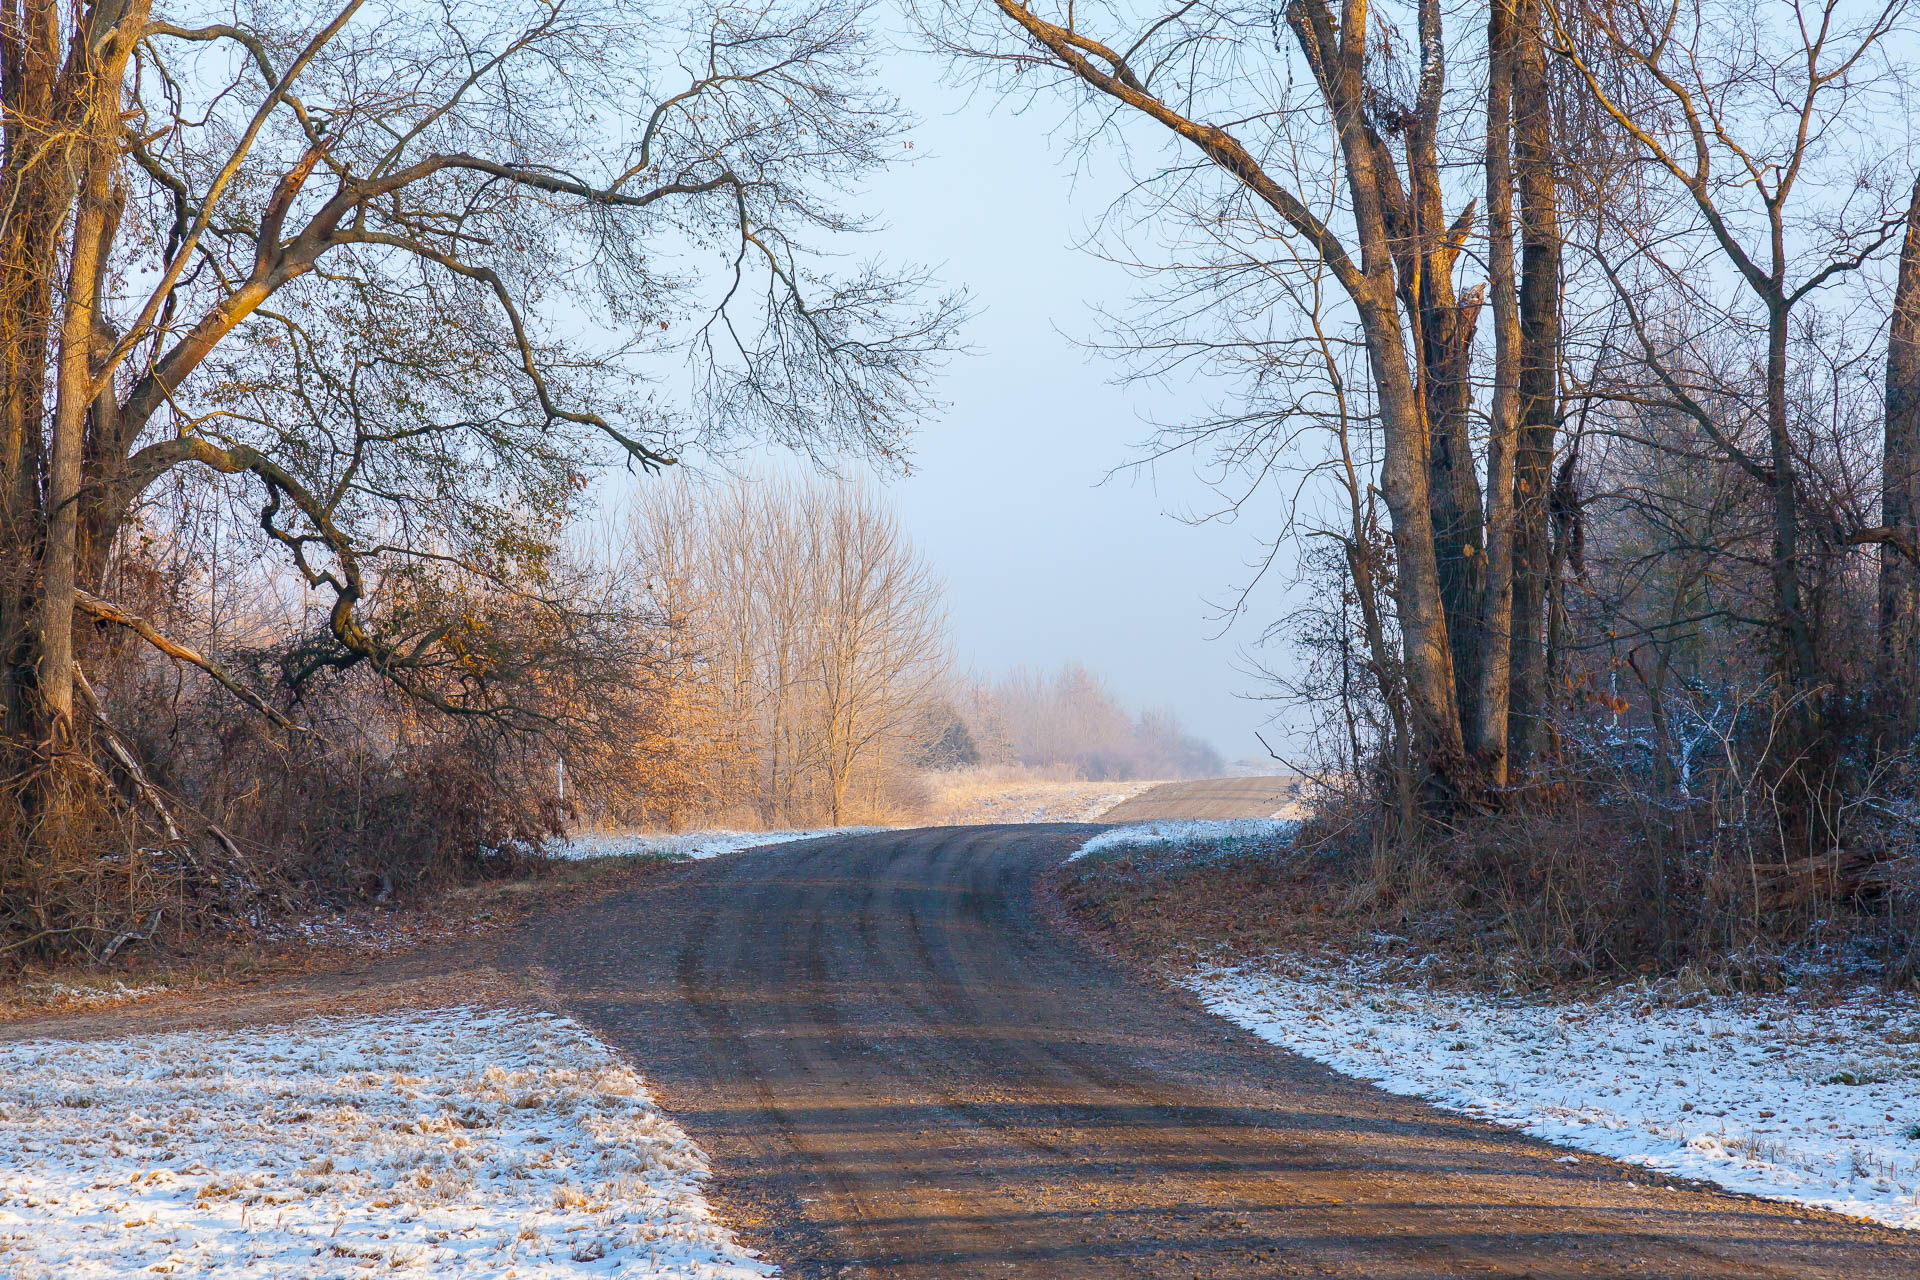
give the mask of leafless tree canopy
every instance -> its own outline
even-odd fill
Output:
[[[1078,662],[1069,662],[1051,673],[1022,669],[968,681],[957,696],[958,711],[982,762],[994,765],[1017,765],[1040,770],[1061,769],[1088,780],[1151,778],[1213,777],[1221,772],[1223,763],[1212,746],[1188,733],[1172,711],[1149,711],[1133,717],[1107,683]]]
[[[848,258],[863,224],[848,202],[854,183],[900,150],[904,118],[870,75],[866,10],[858,2],[653,7],[611,0],[510,3],[183,6],[109,0],[66,8],[18,0],[0,26],[5,122],[0,201],[0,397],[0,683],[9,803],[30,848],[63,840],[106,731],[74,695],[108,644],[137,643],[201,670],[255,712],[290,725],[316,679],[362,666],[441,714],[490,716],[524,729],[554,719],[522,676],[546,660],[509,642],[480,596],[535,618],[557,645],[571,633],[555,541],[597,468],[614,461],[657,468],[690,441],[769,440],[802,450],[898,457],[962,309],[917,270]],[[320,604],[307,634],[283,637],[269,682],[252,681],[114,599],[120,558],[146,541],[191,539],[174,521],[185,491],[250,511],[274,569]]]

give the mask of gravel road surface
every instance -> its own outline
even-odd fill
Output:
[[[716,1160],[714,1196],[739,1234],[793,1277],[1027,1278],[1352,1276],[1420,1280],[1442,1277],[1920,1277],[1920,1240],[1888,1229],[1673,1182],[1590,1155],[1566,1164],[1564,1150],[1380,1091],[1269,1046],[1081,941],[1049,908],[1043,873],[1097,827],[946,827],[823,839],[699,863],[540,925],[514,961],[563,1005],[634,1055],[665,1105]]]

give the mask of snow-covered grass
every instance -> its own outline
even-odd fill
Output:
[[[1284,972],[1237,968],[1202,971],[1189,980],[1211,1009],[1268,1040],[1361,1078],[1558,1143],[1739,1190],[1920,1230],[1920,999],[1875,993],[1822,1003],[1805,994],[1672,1000],[1638,986],[1592,1000],[1546,1002],[1430,991],[1364,967],[1297,966]]]
[[[1171,846],[1186,848],[1203,846],[1226,853],[1247,842],[1275,843],[1290,838],[1299,822],[1289,819],[1250,819],[1162,820],[1117,826],[1090,838],[1069,857],[1070,861],[1098,852],[1131,847]]]
[[[548,1015],[462,1007],[403,1016],[316,1018],[273,1029],[156,1034],[101,1041],[31,1041],[0,1046],[0,1274],[15,1280],[76,1280],[144,1274],[323,1279],[398,1273],[435,1277],[608,1275],[742,1280],[775,1274],[744,1251],[713,1218],[698,1189],[707,1166],[697,1146],[653,1105],[639,1078],[578,1025]]]
[[[710,830],[682,833],[615,832],[578,832],[567,841],[550,847],[554,856],[571,859],[610,857],[656,856],[698,860],[760,847],[828,836],[860,834],[883,830],[877,827],[863,826],[826,829],[754,832],[730,830]]]

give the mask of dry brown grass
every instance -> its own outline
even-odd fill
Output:
[[[924,820],[933,825],[967,825],[1006,822],[1093,821],[1111,807],[1154,786],[1163,780],[1087,781],[1067,766],[980,766],[925,775],[929,799],[924,811]]]
[[[1384,950],[1465,982],[1549,986],[1677,974],[1724,989],[1772,990],[1793,979],[1876,971],[1888,985],[1914,985],[1920,917],[1920,872],[1910,860],[1878,862],[1888,875],[1849,882],[1841,873],[1850,854],[1812,862],[1785,859],[1753,833],[1617,805],[1567,804],[1555,810],[1485,815],[1409,847],[1364,844],[1367,825],[1335,812],[1309,822],[1294,846],[1182,849],[1159,846],[1101,853],[1066,865],[1059,874],[1059,895],[1077,917],[1134,956],[1149,960],[1248,959],[1299,950]]]
[[[122,1007],[191,1003],[272,984],[354,970],[368,964],[417,966],[431,953],[465,946],[486,954],[506,931],[540,913],[562,911],[670,872],[670,860],[642,857],[537,864],[515,877],[452,887],[437,897],[377,905],[364,903],[283,923],[307,928],[194,939],[190,945],[159,945],[128,951],[106,968],[41,959],[0,980],[0,1025],[61,1016],[109,1015]]]

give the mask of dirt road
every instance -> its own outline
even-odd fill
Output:
[[[1101,813],[1096,820],[1104,824],[1164,820],[1264,818],[1296,816],[1300,810],[1302,778],[1257,776],[1184,780],[1159,784]]]
[[[1559,1164],[1561,1150],[1386,1094],[1279,1051],[1090,951],[1054,924],[1030,892],[1036,877],[1090,827],[943,828],[823,840],[703,863],[543,926],[521,956],[562,1003],[636,1055],[665,1103],[717,1160],[716,1194],[739,1231],[794,1277],[1023,1278],[1362,1276],[1366,1277],[1920,1277],[1920,1240],[1805,1210],[1673,1184],[1595,1157]]]

